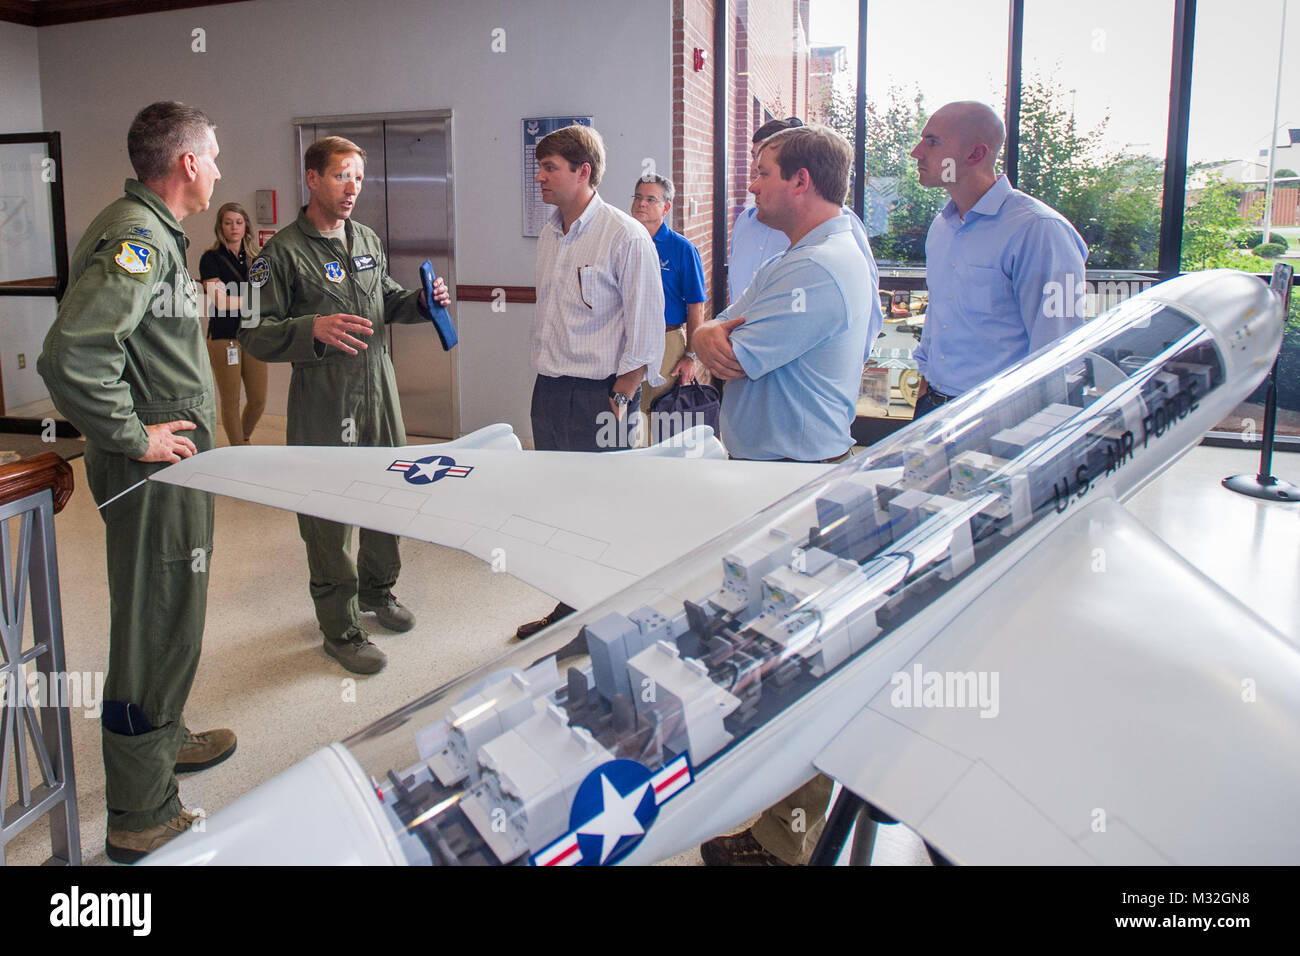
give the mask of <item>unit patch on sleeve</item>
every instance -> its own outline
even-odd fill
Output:
[[[264,257],[260,256],[249,266],[249,280],[252,286],[259,289],[264,286],[269,279],[270,274],[268,260]]]
[[[121,248],[118,254],[114,257],[114,261],[123,271],[134,276],[142,276],[151,272],[154,250],[148,246],[141,243],[127,241],[121,243]]]

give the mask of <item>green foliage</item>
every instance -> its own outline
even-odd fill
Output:
[[[1163,163],[1157,159],[1107,150],[1103,142],[1108,120],[1084,133],[1076,128],[1065,91],[1036,74],[1024,80],[1022,91],[1018,188],[1056,209],[1074,225],[1089,246],[1088,268],[1149,269],[1157,266]]]
[[[1280,243],[1274,242],[1262,243],[1252,249],[1253,254],[1262,258],[1271,259],[1281,256],[1286,250],[1286,246]]]
[[[1189,191],[1184,219],[1181,264],[1183,271],[1197,271],[1215,268],[1235,268],[1253,272],[1270,271],[1269,262],[1240,250],[1236,244],[1246,222],[1238,211],[1245,187],[1214,176],[1201,190]],[[1254,215],[1253,207],[1248,214]]]
[[[1274,175],[1275,180],[1283,178],[1296,178],[1298,175],[1296,171],[1288,168],[1284,168],[1276,171]]]
[[[1263,234],[1261,230],[1257,229],[1244,229],[1236,232],[1234,236],[1234,240],[1238,249],[1251,249],[1263,242]]]
[[[1087,131],[1077,128],[1066,91],[1046,76],[1026,76],[1022,86],[1018,188],[1057,209],[1075,226],[1089,246],[1089,269],[1153,269],[1157,267],[1164,161],[1105,147],[1108,119]],[[929,116],[919,88],[892,86],[884,102],[867,104],[866,165],[872,183],[891,181],[898,197],[888,215],[889,233],[872,238],[877,257],[884,261],[923,262],[925,237],[933,219],[948,200],[945,190],[921,187],[910,155]],[[1244,217],[1237,212],[1246,189],[1241,185],[1213,178],[1204,189],[1189,192],[1185,214],[1181,264],[1184,271],[1230,267],[1258,273],[1270,271],[1271,262],[1245,251],[1259,245],[1263,235],[1247,225],[1258,213],[1254,208]],[[854,94],[831,92],[822,111],[824,121],[851,140],[854,135]]]
[[[865,161],[869,180],[892,182],[900,198],[889,212],[889,232],[872,240],[875,253],[880,260],[903,262],[924,260],[924,240],[930,224],[948,199],[943,190],[930,190],[920,185],[915,164],[910,155],[928,118],[919,88],[913,87],[910,92],[899,86],[890,86],[884,105],[867,103]],[[824,122],[852,141],[855,134],[855,94],[834,90],[827,98],[822,110]]]

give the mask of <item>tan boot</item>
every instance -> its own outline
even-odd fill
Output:
[[[230,729],[218,729],[199,733],[187,732],[186,738],[180,749],[174,769],[175,774],[200,771],[220,763],[227,759],[236,751],[236,736]]]
[[[198,817],[182,809],[180,813],[167,822],[143,831],[133,831],[108,828],[105,847],[108,858],[114,862],[122,864],[133,864],[151,852],[160,848],[190,828]]]

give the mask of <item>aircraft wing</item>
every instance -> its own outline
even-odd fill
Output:
[[[1294,645],[1167,547],[1109,497],[1082,509],[1038,545],[928,642],[814,760],[814,765],[884,812],[908,824],[954,862],[977,864],[1176,864],[1199,863],[1293,864],[1300,856],[1300,655]]]
[[[646,576],[830,469],[825,465],[729,461],[662,446],[630,452],[596,453],[522,451],[508,426],[498,425],[450,443],[392,448],[246,447],[213,449],[157,472],[153,479],[457,548],[474,555],[578,609],[588,607]]]

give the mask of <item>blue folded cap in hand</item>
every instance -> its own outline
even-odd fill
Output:
[[[425,296],[426,308],[445,351],[450,351],[458,343],[458,336],[447,309],[438,303],[434,297],[435,272],[430,261],[426,260],[420,265],[420,276]]]

